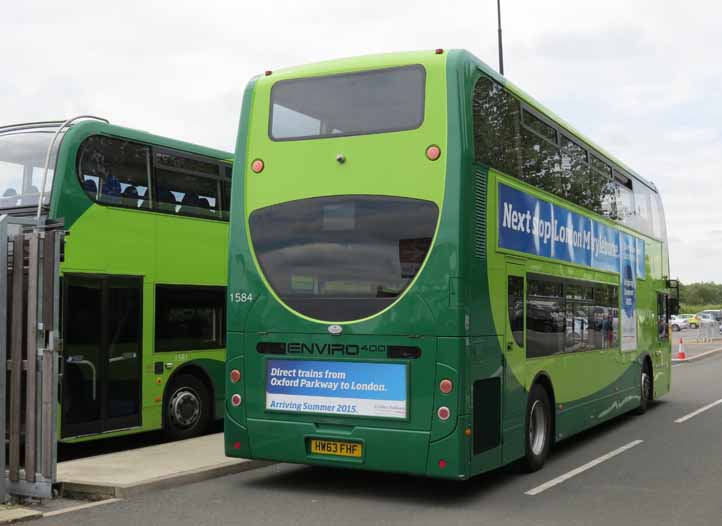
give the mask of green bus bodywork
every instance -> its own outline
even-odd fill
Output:
[[[62,138],[53,180],[49,219],[61,219],[70,235],[66,238],[65,257],[61,267],[61,277],[71,274],[141,277],[142,281],[142,325],[141,426],[128,429],[64,438],[64,442],[75,442],[129,434],[161,428],[163,423],[163,399],[166,385],[180,372],[192,373],[203,379],[212,390],[216,417],[222,416],[224,395],[223,376],[225,349],[178,352],[155,352],[155,285],[162,284],[225,285],[226,276],[228,223],[216,220],[177,216],[144,210],[135,210],[94,203],[81,188],[77,172],[78,151],[84,140],[94,135],[117,138],[194,154],[231,163],[232,154],[96,121],[82,121],[71,126]],[[165,364],[159,375],[153,367],[158,362]]]
[[[555,439],[562,439],[640,406],[640,371],[646,360],[653,368],[655,398],[670,390],[670,342],[657,340],[657,293],[666,291],[668,271],[666,245],[475,162],[471,102],[476,81],[483,74],[504,85],[528,104],[554,119],[549,112],[465,51],[390,54],[321,63],[278,72],[251,80],[244,94],[233,177],[229,264],[229,292],[251,293],[253,301],[228,303],[228,371],[240,370],[241,382],[226,384],[225,435],[227,455],[232,456],[463,479],[521,458],[525,453],[524,427],[528,392],[536,381],[547,387],[554,410]],[[438,224],[427,259],[409,287],[389,307],[367,318],[342,323],[343,335],[332,336],[327,329],[335,320],[315,320],[292,310],[277,297],[259,267],[249,234],[249,216],[254,210],[274,204],[313,197],[352,194],[398,196],[433,201],[440,209]],[[500,182],[646,240],[646,278],[637,283],[638,349],[634,352],[621,352],[620,348],[527,359],[523,350],[505,351],[511,339],[507,321],[507,275],[533,273],[620,285],[619,274],[499,249],[497,241],[497,186]],[[266,355],[256,352],[258,342],[291,342],[311,344],[405,345],[421,347],[418,359],[395,360],[362,351],[354,361],[409,363],[408,419],[403,420],[271,412],[265,410]],[[345,137],[279,142],[269,139],[269,110],[271,86],[280,80],[421,64],[427,72],[424,123],[415,130]],[[362,459],[311,455],[307,443],[313,437],[362,443]],[[473,383],[487,380],[493,400],[487,404],[474,403]],[[474,255],[475,219],[484,223],[484,257]],[[438,161],[427,160],[424,150],[435,143],[443,153]],[[453,380],[453,392],[444,395],[438,388],[441,379]],[[451,418],[443,421],[435,416],[440,405],[451,408]],[[266,169],[256,174],[249,168],[254,159],[263,159]],[[487,208],[475,212],[475,189]],[[238,407],[229,401],[233,392],[242,395]],[[313,360],[345,359],[316,353]],[[308,354],[283,357],[291,360],[312,358]],[[334,159],[341,152],[348,160],[341,165]],[[475,453],[474,441],[488,445]]]

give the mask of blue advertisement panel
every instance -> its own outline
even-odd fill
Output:
[[[371,416],[403,419],[407,417],[407,366],[403,364],[394,364],[307,360],[268,360],[266,375],[266,409],[271,410],[357,416]]]
[[[637,345],[637,323],[636,300],[637,245],[635,237],[626,234],[622,234],[622,274],[621,278],[622,284],[622,307],[621,326],[622,340],[621,347],[622,351],[632,351],[636,349]]]
[[[585,266],[601,270],[621,273],[622,233],[617,229],[500,183],[498,205],[498,243],[499,247]],[[634,265],[637,277],[644,278],[644,241],[633,236],[627,236],[632,239]]]

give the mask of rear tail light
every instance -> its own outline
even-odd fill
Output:
[[[233,444],[234,449],[240,449],[241,447],[241,443],[237,441]]]
[[[440,459],[442,460],[439,460],[438,465],[440,469],[445,469],[447,465],[447,463],[444,459]]]
[[[231,383],[236,383],[240,381],[241,375],[240,371],[237,369],[233,369],[230,373],[230,379]]]
[[[448,394],[452,392],[453,388],[453,384],[451,380],[447,379],[444,379],[440,382],[439,387],[440,391],[444,394]]]
[[[240,406],[242,399],[240,395],[238,394],[233,394],[231,398],[231,402],[232,406],[236,407]]]
[[[445,421],[449,419],[450,417],[450,409],[445,406],[441,406],[437,411],[437,415],[440,420]]]

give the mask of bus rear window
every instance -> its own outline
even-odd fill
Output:
[[[296,140],[380,133],[416,129],[422,124],[424,116],[425,70],[421,65],[410,66],[346,74],[279,81],[272,87],[269,126],[269,134],[272,140]]]

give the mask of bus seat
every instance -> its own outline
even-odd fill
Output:
[[[83,187],[86,193],[91,194],[94,198],[97,194],[97,185],[95,181],[91,179],[87,179],[83,181]]]

